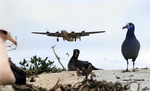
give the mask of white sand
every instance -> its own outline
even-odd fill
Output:
[[[105,80],[108,82],[120,82],[124,85],[125,85],[130,82],[134,81],[138,82],[136,83],[131,84],[132,88],[129,90],[127,91],[137,91],[136,89],[138,88],[138,84],[140,84],[140,91],[150,91],[150,68],[148,69],[137,69],[136,72],[128,72],[122,73],[123,70],[98,70],[92,71],[98,76],[93,79],[96,79],[100,81]],[[33,84],[33,85],[45,88],[49,89],[48,90],[54,86],[60,77],[60,81],[59,83],[63,85],[72,84],[72,86],[78,82],[84,81],[82,80],[86,77],[82,76],[77,76],[76,71],[63,71],[65,72],[57,73],[45,73],[38,75],[39,77],[34,78],[37,80],[34,82],[26,82],[32,84]],[[1,90],[3,89],[1,85],[0,87],[0,90],[4,91],[8,91],[6,90]],[[147,90],[143,90],[141,89],[146,88],[147,86]]]
[[[86,77],[82,76],[79,76],[81,77],[77,76],[76,71],[64,71],[60,73],[55,73],[43,74],[37,75],[40,77],[36,78],[35,77],[36,81],[34,82],[30,82],[30,84],[34,84],[36,86],[41,86],[45,88],[49,89],[53,87],[54,87],[60,77],[60,81],[59,84],[67,85],[70,84],[74,85],[75,84],[78,82],[84,81],[82,80]]]
[[[146,87],[149,88],[149,90],[148,89],[144,91],[146,91],[150,91],[150,73],[150,69],[137,69],[136,72],[128,72],[122,73],[123,70],[97,70],[93,71],[96,75],[95,79],[97,79],[99,81],[105,80],[109,82],[120,82],[124,85],[125,85],[130,82],[136,81],[137,83],[133,83],[133,86],[134,90],[131,90],[133,91],[135,90],[136,91],[135,88],[136,90],[138,86],[137,82],[138,83],[140,84],[140,90]],[[36,86],[39,86],[49,89],[53,87],[55,85],[59,78],[61,78],[60,82],[58,83],[63,84],[70,84],[74,85],[75,83],[80,82],[85,78],[84,76],[80,76],[80,77],[76,75],[76,71],[65,71],[60,73],[56,73],[42,74],[38,75],[39,77],[40,78],[35,78],[36,80],[37,81],[30,83],[33,84]]]

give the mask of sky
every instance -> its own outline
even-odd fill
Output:
[[[121,46],[124,40],[126,35],[127,29],[122,30],[122,27],[126,25],[128,22],[132,22],[135,26],[135,34],[141,45],[139,55],[135,63],[135,67],[142,68],[146,67],[150,67],[150,46],[149,48],[150,42],[150,1],[148,0],[88,0],[0,0],[0,28],[9,30],[13,36],[16,36],[18,45],[16,50],[8,51],[8,56],[11,57],[13,62],[18,66],[20,61],[24,59],[28,60],[35,55],[44,59],[46,56],[50,60],[55,62],[56,67],[62,68],[55,56],[52,49],[49,49],[56,44],[55,50],[61,61],[63,65],[67,68],[67,65],[73,53],[73,49],[79,49],[80,51],[79,59],[82,60],[91,62],[95,67],[105,69],[111,70],[116,69],[126,69],[126,61],[123,57],[121,51]],[[90,31],[106,31],[105,33],[95,34],[86,37],[82,37],[80,42],[78,39],[76,42],[71,42],[65,41],[61,38],[59,38],[59,42],[57,42],[55,37],[50,37],[43,35],[35,35],[30,32],[44,32],[48,31],[53,33],[62,31],[60,30],[67,30],[68,32],[75,31],[73,32]],[[132,67],[132,63],[133,62],[129,61],[129,69],[133,68]],[[8,40],[5,45],[9,45],[11,44]],[[69,52],[69,57],[65,54]]]

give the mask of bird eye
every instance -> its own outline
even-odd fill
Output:
[[[133,24],[131,23],[129,23],[129,26],[133,26]]]
[[[0,30],[5,34],[7,34],[7,31],[3,30]]]

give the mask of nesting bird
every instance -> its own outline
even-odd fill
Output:
[[[134,33],[135,27],[133,23],[128,23],[127,25],[123,27],[123,29],[127,28],[128,29],[127,32],[126,37],[122,45],[122,50],[121,48],[122,54],[126,60],[127,62],[127,67],[126,71],[130,71],[128,70],[128,66],[129,64],[128,59],[132,59],[133,65],[133,70],[134,72],[135,61],[138,55],[140,48],[140,44],[136,37]]]
[[[0,85],[5,85],[17,83],[15,84],[21,84],[21,85],[26,83],[26,77],[23,71],[17,67],[12,63],[10,59],[8,59],[8,58],[6,47],[6,43],[5,45],[6,40],[10,40],[12,42],[16,45],[17,45],[16,37],[12,36],[11,36],[10,32],[9,32],[5,30],[0,29]]]
[[[82,67],[87,68],[88,68],[89,65],[92,65],[92,70],[99,70],[99,69],[95,67],[90,63],[88,61],[84,61],[78,60],[78,58],[80,51],[78,49],[74,49],[73,51],[73,55],[70,60],[68,64],[68,70],[71,71],[76,71],[76,70],[78,67],[81,71]]]

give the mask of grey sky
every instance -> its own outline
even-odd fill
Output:
[[[123,1],[115,0],[81,0],[83,1],[78,0],[74,1],[70,0],[29,0],[12,0],[14,1],[6,0],[0,0],[0,19],[1,20],[0,27],[5,28],[12,32],[12,35],[17,36],[18,45],[17,50],[8,52],[8,56],[12,58],[13,62],[17,64],[24,58],[28,60],[34,55],[44,58],[48,56],[50,60],[55,61],[56,67],[61,67],[54,55],[52,49],[49,48],[57,43],[55,49],[57,53],[61,58],[61,60],[65,67],[67,67],[67,64],[72,54],[73,49],[77,48],[80,49],[81,53],[79,56],[79,59],[89,61],[99,68],[108,69],[126,69],[126,62],[121,53],[121,45],[125,37],[127,31],[121,28],[129,22],[135,23],[135,33],[137,38],[140,42],[141,46],[140,52],[138,58],[137,58],[135,67],[150,67],[150,59],[149,55],[150,51],[150,35],[149,37],[150,31],[150,0],[121,0]],[[65,29],[69,32],[73,31],[78,32],[85,30],[87,31],[103,30],[107,32],[100,34],[96,34],[81,38],[81,41],[73,42],[63,41],[60,37],[60,42],[56,42],[56,38],[52,37],[48,37],[43,35],[35,35],[30,32],[36,31],[43,32],[49,31],[50,32],[62,31],[60,30]],[[64,55],[68,52],[70,56]],[[130,69],[132,65],[130,61]]]

